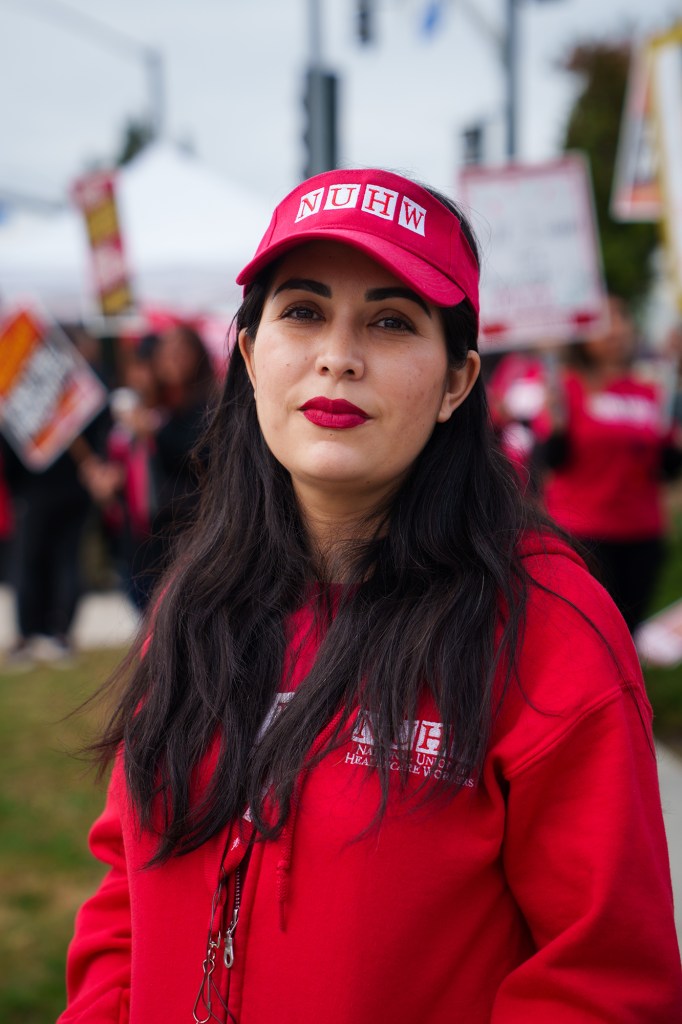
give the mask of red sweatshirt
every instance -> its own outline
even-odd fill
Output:
[[[559,524],[576,537],[614,542],[650,539],[661,536],[664,530],[661,476],[662,450],[669,436],[662,425],[660,398],[654,385],[626,376],[597,391],[589,391],[579,376],[572,374],[566,377],[569,455],[566,463],[549,475],[545,493],[547,509]]]
[[[467,780],[456,798],[418,806],[396,786],[381,826],[358,839],[378,805],[371,729],[360,713],[352,739],[307,773],[295,808],[279,841],[254,844],[242,889],[231,970],[224,967],[222,944],[217,950],[214,979],[237,1024],[644,1024],[677,1024],[682,1018],[682,980],[674,926],[669,870],[650,728],[651,714],[632,641],[610,600],[573,554],[553,542],[554,552],[529,554],[525,562],[533,576],[575,604],[576,608],[533,587],[519,666],[520,684],[513,684],[497,718],[481,777]],[[235,898],[235,871],[244,855],[243,827],[238,824],[194,852],[154,869],[142,869],[154,843],[138,833],[119,764],[115,766],[105,811],[91,831],[91,850],[111,868],[97,894],[80,909],[68,959],[68,1006],[59,1024],[191,1024],[205,956],[211,904],[224,848],[230,908]],[[439,785],[453,764],[436,756],[441,727],[436,709],[425,699],[413,733],[410,787]],[[292,683],[294,690],[315,655],[313,640],[298,660]],[[293,628],[305,636],[310,613],[302,611]]]

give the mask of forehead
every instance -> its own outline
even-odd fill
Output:
[[[287,253],[280,261],[273,277],[271,291],[290,278],[312,279],[331,286],[335,283],[340,284],[356,284],[364,291],[369,288],[396,286],[405,287],[404,283],[389,270],[361,251],[343,243],[335,241],[310,241],[299,246]]]

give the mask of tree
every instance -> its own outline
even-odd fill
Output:
[[[634,303],[645,296],[652,278],[651,256],[658,243],[657,225],[643,223],[625,224],[612,220],[609,210],[619,132],[630,58],[630,46],[622,44],[586,43],[575,47],[564,63],[565,68],[583,79],[583,87],[572,108],[566,131],[564,149],[585,151],[591,164],[597,218],[607,286],[610,291]]]

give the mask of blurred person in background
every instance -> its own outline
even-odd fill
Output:
[[[493,426],[499,439],[501,448],[516,470],[523,488],[531,495],[536,495],[539,485],[535,455],[536,437],[532,426],[543,408],[546,400],[545,373],[542,359],[537,350],[521,350],[503,354],[487,377],[486,388]]]
[[[159,343],[158,334],[149,333],[127,348],[124,366],[122,386],[113,391],[110,398],[113,426],[107,440],[106,461],[98,472],[99,496],[106,528],[111,539],[115,559],[126,593],[138,610],[144,609],[154,582],[153,574],[144,561],[145,547],[150,541],[153,504],[151,481],[151,463],[153,431],[161,422],[159,410],[159,388],[153,364],[154,352]]]
[[[95,467],[91,481],[109,526],[118,536],[119,564],[126,590],[138,609],[145,609],[157,577],[165,565],[175,537],[193,517],[198,499],[197,470],[203,455],[195,450],[206,424],[207,415],[216,398],[217,384],[211,360],[198,332],[189,325],[178,322],[142,339],[128,361],[126,386],[111,395],[115,424],[109,439],[107,460]]]
[[[217,381],[209,354],[198,332],[188,324],[179,323],[162,330],[152,356],[152,364],[158,389],[159,408],[149,412],[146,417],[152,443],[150,465],[153,512],[150,541],[143,553],[145,571],[156,573],[165,567],[176,535],[194,518],[198,503],[197,470],[207,453],[195,450],[208,422],[208,416],[217,399]]]
[[[5,440],[1,441],[6,480],[11,493],[16,519],[16,527],[11,564],[11,577],[16,590],[18,639],[15,645],[6,655],[5,665],[14,669],[29,668],[37,661],[46,661],[65,666],[70,664],[73,651],[70,633],[78,601],[83,591],[82,542],[93,503],[89,474],[102,458],[111,421],[105,408],[71,444],[67,450],[42,472],[29,470]],[[72,341],[96,371],[99,357],[98,340],[79,327],[68,331]]]
[[[0,446],[0,581],[9,583],[11,570],[11,543],[14,536],[15,526],[15,520],[11,493],[6,478],[6,473],[2,450]]]
[[[175,323],[159,331],[155,343],[149,343],[149,359],[144,368],[147,391],[152,400],[140,402],[126,419],[127,427],[148,452],[149,535],[134,553],[131,569],[136,605],[145,608],[158,574],[166,564],[174,538],[193,517],[198,502],[196,458],[199,464],[204,456],[195,450],[207,422],[207,416],[217,397],[216,377],[208,352],[198,332],[187,323]]]
[[[623,615],[632,632],[644,618],[654,591],[664,557],[666,525],[662,497],[662,482],[679,473],[682,463],[680,428],[670,424],[658,386],[639,377],[633,367],[636,348],[635,324],[625,301],[613,295],[608,300],[610,321],[603,332],[568,347],[564,370],[548,390],[548,400],[536,426],[543,440],[537,451],[547,472],[544,487],[546,508],[557,523],[592,552],[600,577]]]
[[[206,426],[207,414],[217,398],[216,378],[209,354],[198,332],[189,325],[180,323],[167,328],[161,332],[151,358],[158,389],[161,418],[155,422],[152,464],[155,494],[154,534],[184,523],[196,507],[196,476],[189,457]]]

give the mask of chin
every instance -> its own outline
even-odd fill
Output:
[[[292,477],[304,480],[310,485],[315,484],[322,486],[329,485],[342,484],[354,485],[371,480],[374,474],[366,469],[356,466],[326,464],[324,465],[312,465],[298,468],[292,472]]]

